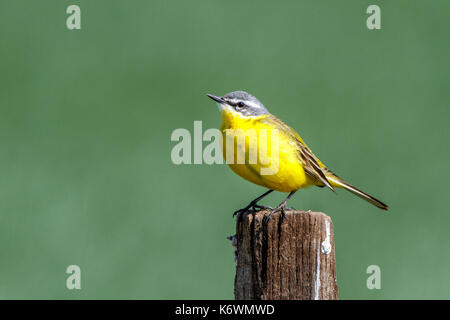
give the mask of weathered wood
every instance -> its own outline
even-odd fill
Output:
[[[254,214],[243,215],[241,223],[237,227],[237,261],[235,283],[235,299],[277,300],[281,299],[308,300],[316,299],[325,300],[338,299],[338,289],[336,281],[336,273],[333,226],[331,219],[323,213],[319,212],[286,210],[286,217],[280,219],[281,213],[275,213],[267,224],[263,222],[264,215],[270,212],[266,210]]]

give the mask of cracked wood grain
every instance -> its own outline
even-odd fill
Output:
[[[241,222],[236,231],[237,239],[237,261],[235,281],[235,299],[278,300],[331,300],[338,299],[338,289],[336,281],[336,271],[333,226],[331,219],[325,213],[308,211],[286,210],[286,218],[282,219],[279,213],[274,214],[267,224],[263,223],[264,215],[270,212],[265,210],[259,212],[254,215],[250,214],[243,216]]]

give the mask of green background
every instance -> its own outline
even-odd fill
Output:
[[[160,299],[233,298],[234,264],[232,247],[225,237],[234,233],[232,213],[265,190],[234,175],[225,165],[174,165],[171,161],[171,132],[178,127],[193,130],[193,120],[203,120],[203,129],[220,127],[218,108],[204,93],[222,94],[243,89],[257,96],[270,110],[297,130],[313,150],[334,172],[391,205],[388,214],[342,190],[336,195],[324,189],[312,188],[297,193],[290,204],[299,209],[321,210],[332,217],[335,228],[338,282],[341,299],[450,298],[449,211],[448,161],[449,155],[450,82],[449,1],[284,1],[280,3],[256,1],[99,1],[34,1],[2,0],[0,10],[0,298],[107,298]],[[377,3],[382,9],[382,30],[366,29],[366,7]],[[72,264],[81,266],[82,290],[66,290],[66,267]],[[66,29],[66,8],[71,4],[81,5],[82,30]],[[366,289],[366,267],[377,264],[381,269],[381,290]],[[277,193],[263,202],[268,205],[277,205],[285,194]]]

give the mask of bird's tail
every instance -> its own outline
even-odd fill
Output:
[[[381,209],[386,210],[388,210],[388,205],[387,205],[379,200],[353,186],[334,175],[328,176],[327,174],[327,179],[330,181],[332,185],[338,187],[343,188],[349,191],[359,197],[367,201]]]

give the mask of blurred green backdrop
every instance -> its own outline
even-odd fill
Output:
[[[234,264],[232,247],[225,237],[235,232],[231,213],[265,190],[234,175],[225,165],[173,165],[170,156],[172,131],[177,128],[193,129],[193,120],[202,120],[204,129],[220,126],[218,107],[204,95],[208,92],[220,95],[237,89],[253,93],[275,114],[297,129],[316,154],[336,173],[391,205],[387,214],[342,190],[337,195],[315,187],[298,193],[290,204],[298,208],[322,211],[331,216],[335,226],[338,281],[341,299],[450,298],[449,213],[448,178],[450,99],[449,1],[286,1],[278,3],[255,1],[98,1],[3,0],[0,9],[0,298],[139,298],[160,299],[233,298]],[[382,30],[371,31],[366,28],[366,7],[377,3],[382,9]],[[65,286],[67,265],[80,265],[83,289],[70,291]],[[66,9],[71,3],[81,6],[82,30],[66,29]],[[366,289],[366,267],[375,264],[382,268],[381,290]],[[264,203],[276,205],[285,194],[270,195]]]

